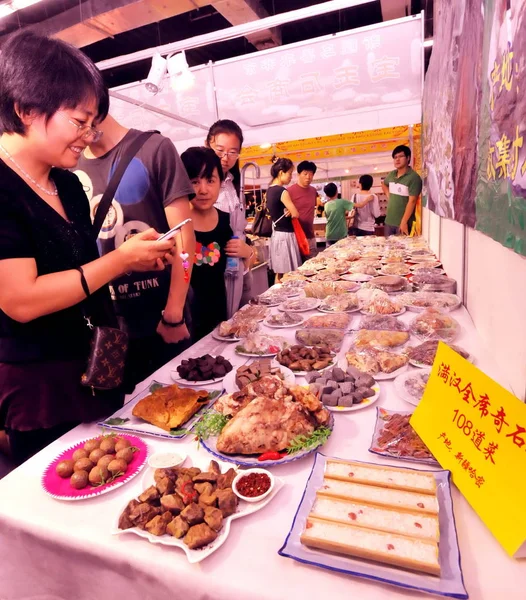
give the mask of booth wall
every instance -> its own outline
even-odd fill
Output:
[[[462,297],[483,342],[495,360],[495,371],[487,373],[522,400],[526,400],[526,318],[523,301],[526,296],[526,259],[476,230],[439,216],[423,208],[423,234],[440,258],[448,275],[456,279],[459,285],[459,293]]]

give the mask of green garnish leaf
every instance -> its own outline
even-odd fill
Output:
[[[222,391],[218,390],[212,390],[214,391],[210,391],[208,398],[209,400],[213,400],[220,396],[222,393]]]
[[[198,441],[198,447],[200,441],[220,434],[223,429],[229,420],[229,417],[222,415],[222,414],[212,410],[207,410],[202,415],[193,428],[192,432],[196,437]]]
[[[131,419],[127,418],[110,418],[105,421],[104,422],[105,425],[114,426],[118,425],[122,425],[126,423]]]
[[[173,436],[186,435],[190,433],[190,431],[186,429],[171,429],[169,433]]]
[[[150,386],[149,390],[151,394],[152,393],[164,387],[165,386],[157,382],[153,382]]]
[[[286,450],[288,454],[295,454],[299,452],[314,449],[326,443],[332,432],[328,427],[322,426],[313,431],[310,435],[300,435],[293,439]]]

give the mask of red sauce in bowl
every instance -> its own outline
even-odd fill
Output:
[[[240,478],[236,485],[237,492],[246,497],[252,498],[260,496],[267,492],[271,485],[271,481],[268,475],[264,473],[250,473]]]

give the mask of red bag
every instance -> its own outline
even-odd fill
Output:
[[[296,218],[292,218],[292,222],[295,234],[299,248],[301,256],[305,258],[310,257],[310,250],[309,243],[298,219]]]

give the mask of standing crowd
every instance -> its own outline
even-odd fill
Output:
[[[251,269],[255,252],[245,235],[246,208],[240,188],[239,158],[244,135],[235,121],[221,120],[212,125],[201,147],[192,147],[179,155],[172,142],[161,134],[126,128],[109,115],[109,94],[98,69],[79,49],[58,40],[23,31],[7,39],[0,52],[0,280],[0,429],[8,439],[12,459],[17,465],[79,423],[108,416],[124,403],[124,394],[234,313],[251,298]],[[317,165],[306,160],[297,166],[297,183],[289,187],[295,166],[288,158],[277,158],[271,168],[272,179],[265,201],[271,225],[270,264],[278,279],[301,264],[300,246],[304,254],[316,247],[313,224],[317,194],[312,184]],[[377,197],[371,193],[372,176],[360,177],[360,190],[350,201],[339,198],[335,184],[325,186],[328,242],[347,236],[346,215],[355,210],[352,234],[372,235],[379,210]],[[410,152],[404,145],[394,151],[395,169],[385,180],[390,196],[386,222],[393,232],[409,233],[422,181],[409,166]]]

